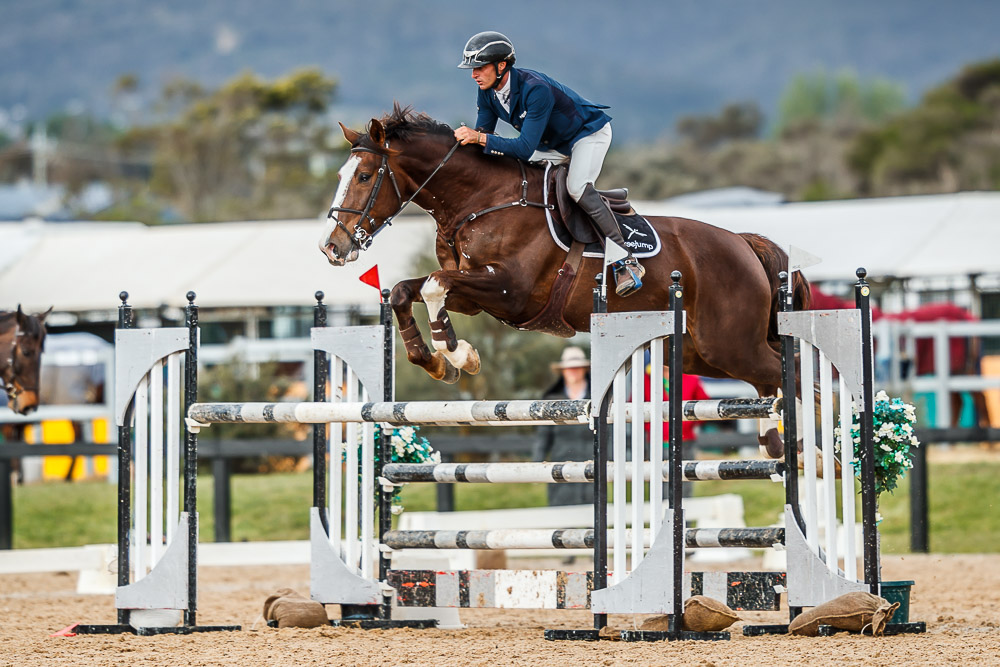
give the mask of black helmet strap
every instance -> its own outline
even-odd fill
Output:
[[[508,61],[504,60],[493,63],[495,68],[496,78],[494,83],[491,87],[491,89],[497,89],[501,84],[502,76],[500,72],[499,67],[500,62],[508,62],[508,66],[504,69],[504,75],[510,71],[510,66]]]

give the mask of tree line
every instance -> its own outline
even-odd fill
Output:
[[[599,183],[608,187],[628,186],[635,199],[660,199],[698,190],[740,185],[778,192],[793,201],[1000,189],[1000,59],[971,64],[908,106],[903,88],[889,80],[821,70],[799,74],[785,88],[771,122],[755,102],[734,102],[713,113],[688,115],[677,122],[673,137],[644,145],[613,145]],[[347,146],[329,110],[338,90],[335,78],[311,67],[268,80],[246,72],[213,89],[183,78],[166,83],[151,108],[139,108],[141,82],[133,75],[121,75],[110,94],[116,111],[116,122],[63,113],[47,119],[44,126],[57,147],[48,161],[52,179],[75,189],[97,178],[112,183],[116,194],[115,206],[96,215],[101,219],[141,220],[147,222],[314,218],[328,205]],[[0,181],[30,170],[30,155],[9,145],[0,148]]]

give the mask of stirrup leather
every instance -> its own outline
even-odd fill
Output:
[[[617,295],[623,297],[629,296],[639,290],[642,286],[642,279],[645,274],[645,269],[634,257],[630,256],[629,257],[613,264],[613,272],[616,282],[616,286],[615,290]]]

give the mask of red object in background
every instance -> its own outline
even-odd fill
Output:
[[[884,316],[889,320],[925,322],[940,321],[956,322],[969,321],[977,321],[976,317],[963,308],[951,303],[943,302],[926,304],[914,309]],[[949,369],[951,374],[963,375],[969,372],[969,364],[979,360],[969,360],[968,337],[950,337],[949,342]],[[935,372],[934,342],[933,338],[916,338],[916,375],[929,375]]]
[[[711,398],[706,392],[699,376],[695,375],[682,374],[682,389],[681,394],[682,400],[705,400]],[[682,425],[682,442],[692,441],[696,439],[695,426],[698,422],[684,421]],[[646,401],[650,401],[650,374],[648,364],[644,376],[644,397]],[[663,425],[663,443],[665,447],[669,444],[669,423],[665,421]],[[665,403],[668,399],[666,386],[663,390],[663,399]],[[648,442],[649,430],[648,423],[645,427]]]
[[[842,298],[824,293],[817,286],[812,286],[811,291],[812,295],[811,306],[810,310],[854,309],[856,306],[853,297],[848,299]],[[871,308],[873,321],[880,319],[883,315],[878,306],[872,305]]]
[[[944,321],[952,322],[977,321],[977,318],[965,309],[950,302],[927,303],[916,308],[898,313],[886,314],[872,305],[872,321],[877,321],[883,318],[896,321],[910,321],[921,322]],[[969,359],[968,339],[964,337],[951,337],[949,341],[949,368],[952,375],[964,375],[970,372],[970,365],[975,366],[977,359]],[[928,375],[935,373],[934,342],[932,338],[917,338],[915,355],[916,359],[915,375]],[[813,285],[812,290],[812,310],[855,308],[854,301],[825,294]]]
[[[375,265],[359,277],[360,281],[375,288],[380,291],[381,291],[377,265]]]

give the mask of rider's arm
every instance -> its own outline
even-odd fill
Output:
[[[539,146],[541,138],[550,118],[554,105],[554,97],[551,90],[547,86],[537,85],[529,88],[526,99],[526,115],[518,139],[509,139],[490,134],[487,138],[484,152],[491,155],[505,155],[518,158],[527,161]]]
[[[477,117],[475,129],[486,133],[491,133],[495,130],[498,118],[486,96],[488,93],[480,90],[478,94],[477,105]]]

